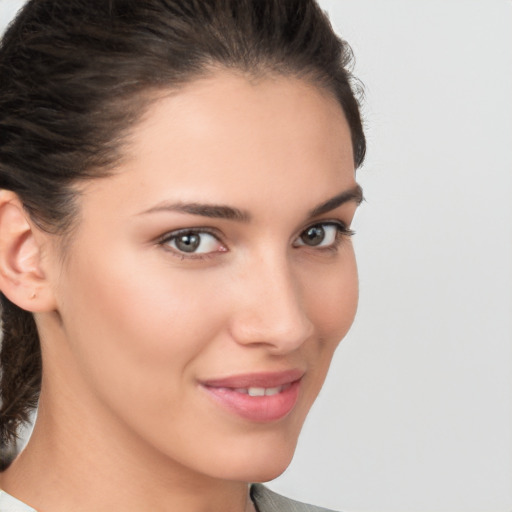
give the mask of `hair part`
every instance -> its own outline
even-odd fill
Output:
[[[124,140],[156,95],[151,92],[179,88],[219,67],[243,72],[256,77],[270,73],[304,79],[331,92],[342,107],[351,131],[355,167],[362,165],[366,147],[357,97],[361,87],[350,72],[353,58],[349,45],[335,35],[327,17],[313,0],[105,0],[30,0],[7,29],[0,46],[0,188],[15,191],[37,226],[63,237],[70,233],[78,216],[77,196],[80,182],[110,175],[122,159]],[[33,317],[0,294],[3,336],[0,358],[0,456],[14,443],[20,425],[28,420],[30,411],[37,405],[42,369],[39,339]]]

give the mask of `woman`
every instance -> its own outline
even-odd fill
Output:
[[[357,301],[357,274],[349,227],[362,195],[354,174],[364,157],[365,141],[349,71],[350,49],[335,36],[326,18],[314,1],[246,0],[109,0],[39,0],[29,2],[6,33],[0,52],[0,283],[3,319],[1,436],[6,469],[0,475],[0,510],[76,511],[136,510],[227,511],[319,510],[273,494],[260,484],[281,474],[290,462],[304,420],[323,383],[333,352],[353,322]],[[5,456],[20,427],[38,401],[38,416],[29,444],[10,465]]]

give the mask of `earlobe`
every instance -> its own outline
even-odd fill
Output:
[[[42,248],[34,226],[17,195],[10,191],[0,190],[0,289],[7,298],[22,309],[33,312],[49,311],[54,308],[53,295],[42,265]]]

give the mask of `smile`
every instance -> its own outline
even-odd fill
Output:
[[[292,370],[278,373],[264,373],[243,375],[203,382],[202,387],[210,398],[224,411],[246,420],[259,423],[272,422],[285,418],[294,408],[298,400],[304,372],[299,370]]]

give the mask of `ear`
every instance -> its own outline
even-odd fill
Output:
[[[22,309],[33,312],[52,311],[55,307],[55,303],[52,288],[49,283],[43,267],[42,243],[44,238],[43,234],[33,223],[17,195],[10,191],[0,189],[0,289],[8,299]]]

